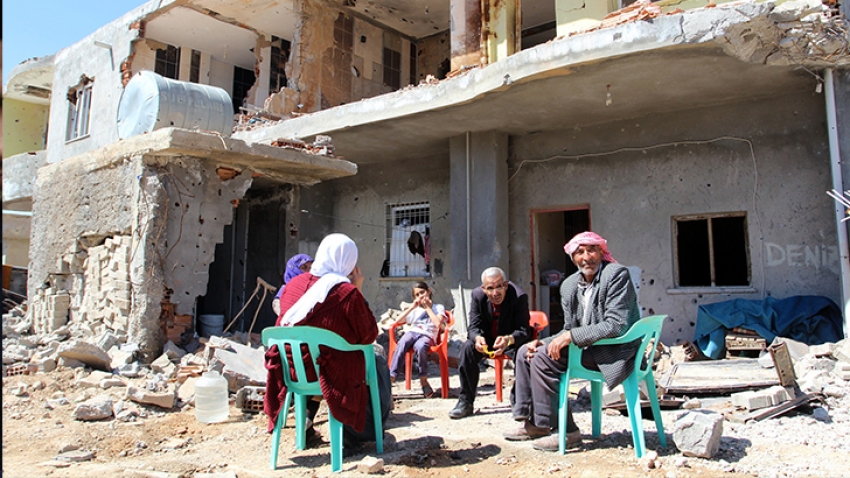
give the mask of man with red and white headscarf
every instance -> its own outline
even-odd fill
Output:
[[[601,371],[609,388],[613,389],[625,379],[633,368],[638,342],[622,345],[592,346],[595,341],[620,335],[641,318],[635,291],[627,268],[617,263],[608,249],[606,240],[594,232],[583,232],[570,240],[563,248],[579,270],[565,279],[560,288],[561,302],[564,314],[564,329],[548,339],[532,341],[521,347],[517,354],[516,369],[516,400],[513,410],[513,418],[524,423],[519,429],[505,434],[506,439],[514,441],[534,439],[533,448],[548,451],[558,451],[558,434],[552,430],[557,423],[557,402],[561,375],[566,369],[568,356],[566,348],[572,343],[583,348],[582,365],[587,368]],[[568,407],[567,434],[567,449],[581,445],[581,434]]]

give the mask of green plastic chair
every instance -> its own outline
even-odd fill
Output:
[[[645,439],[642,421],[639,387],[640,380],[645,382],[661,446],[666,448],[667,444],[652,369],[652,365],[655,351],[666,315],[656,315],[643,318],[634,324],[626,333],[619,337],[599,340],[592,345],[603,345],[624,344],[640,339],[641,343],[637,353],[633,371],[623,383],[635,450],[639,459],[645,454]],[[562,375],[560,385],[559,424],[559,453],[565,455],[566,447],[567,414],[569,403],[568,388],[570,380],[576,378],[589,380],[591,384],[592,436],[597,437],[601,434],[602,389],[604,378],[601,372],[584,368],[581,364],[581,355],[583,349],[571,343],[569,347],[568,369]],[[646,360],[641,360],[645,353]]]
[[[320,345],[341,351],[359,351],[363,353],[366,365],[366,382],[370,390],[376,436],[376,450],[378,454],[383,453],[382,422],[374,348],[372,344],[362,345],[353,345],[334,332],[320,328],[304,326],[270,327],[263,330],[262,334],[263,344],[267,347],[278,345],[282,362],[283,379],[287,389],[286,402],[277,419],[272,437],[271,468],[276,470],[281,429],[284,424],[291,396],[295,397],[296,449],[301,450],[306,449],[306,401],[313,396],[322,395],[319,380],[311,382],[306,380],[306,371],[303,357],[300,352],[302,344],[307,344],[315,371],[319,374],[320,368],[316,361],[320,354]],[[328,411],[329,420],[332,472],[342,471],[343,449],[343,425]],[[292,364],[285,352],[287,344],[292,352]],[[288,370],[295,369],[296,379],[292,380]]]

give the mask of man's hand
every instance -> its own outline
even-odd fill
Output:
[[[566,347],[571,343],[571,335],[569,331],[565,331],[564,333],[554,338],[549,344],[547,348],[547,354],[554,360],[559,360],[561,356],[561,350]]]
[[[530,362],[537,351],[538,347],[544,343],[539,340],[532,340],[526,344],[526,360]]]
[[[497,356],[503,354],[506,349],[514,343],[514,339],[510,334],[505,336],[498,336],[494,342],[494,351]]]
[[[475,340],[475,348],[478,352],[483,354],[484,352],[484,347],[486,347],[486,342],[483,336],[477,336]]]

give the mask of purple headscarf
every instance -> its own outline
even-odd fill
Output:
[[[315,261],[313,258],[306,254],[297,254],[288,260],[284,276],[284,284],[288,283],[291,280],[304,272],[299,268],[306,263]]]

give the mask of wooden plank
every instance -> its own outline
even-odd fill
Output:
[[[686,362],[675,364],[670,371],[659,383],[669,394],[686,394],[719,393],[723,394],[750,389],[764,388],[780,384],[775,370],[762,368],[758,363],[758,359],[735,359],[725,360]]]

